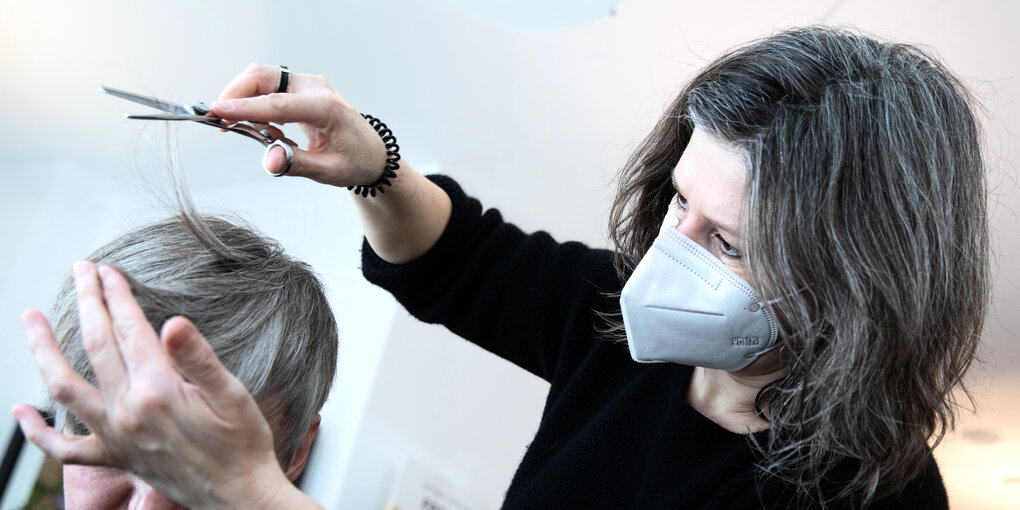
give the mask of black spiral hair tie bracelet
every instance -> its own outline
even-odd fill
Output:
[[[349,186],[347,190],[352,190],[363,197],[370,196],[375,197],[377,193],[384,193],[384,186],[392,186],[392,180],[397,177],[396,170],[398,170],[400,157],[396,138],[384,123],[371,115],[361,114],[377,132],[385,144],[387,151],[387,159],[385,168],[383,173],[375,182],[365,185]]]

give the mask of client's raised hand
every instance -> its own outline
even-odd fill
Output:
[[[68,436],[46,425],[36,409],[23,404],[13,410],[27,438],[53,458],[64,463],[114,466],[129,470],[180,503],[193,508],[286,508],[316,506],[287,480],[275,456],[270,428],[245,386],[223,367],[211,348],[189,320],[176,316],[165,323],[158,337],[137,304],[125,279],[114,269],[81,262],[74,269],[83,345],[99,382],[98,389],[73,371],[66,361],[43,314],[33,310],[22,315],[32,354],[51,395],[80,419],[92,433],[86,436]]]
[[[294,160],[288,175],[304,176],[323,183],[339,186],[352,186],[372,183],[381,175],[386,165],[386,148],[380,137],[362,116],[343,99],[324,77],[315,75],[291,73],[286,92],[278,92],[281,85],[281,67],[253,63],[248,66],[225,87],[218,100],[211,105],[211,114],[229,121],[247,121],[278,124],[297,123],[309,140],[307,149],[294,148]],[[264,156],[263,165],[273,174],[285,169],[284,150],[278,147],[272,149]],[[277,127],[269,127],[274,137],[280,138],[284,135]]]

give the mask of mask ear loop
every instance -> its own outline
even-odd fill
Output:
[[[277,139],[267,146],[264,152],[264,159],[274,147],[281,147],[284,151],[286,164],[283,170],[275,173],[266,169],[267,173],[275,177],[280,177],[288,173],[291,168],[294,158],[294,154],[292,146],[288,144],[281,139]]]

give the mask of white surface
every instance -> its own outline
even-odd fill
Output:
[[[482,510],[500,508],[503,495],[537,427],[548,384],[436,326],[422,324],[405,313],[397,311],[394,324],[357,438],[351,462],[353,468],[345,479],[339,508],[382,508],[404,460],[409,456],[427,464],[458,487],[470,489],[463,497]]]
[[[980,408],[963,423],[994,430],[1002,440],[991,448],[954,435],[937,451],[955,508],[1014,508],[1016,486],[1003,481],[1020,474],[1020,420],[1014,395],[1020,392],[1020,226],[1014,133],[1020,132],[1019,4],[999,1],[784,0],[780,2],[636,0],[618,1],[614,13],[568,23],[549,18],[508,22],[490,21],[462,1],[426,0],[319,2],[287,5],[261,0],[230,5],[189,0],[170,3],[0,0],[0,232],[6,257],[0,280],[0,410],[22,401],[40,402],[43,397],[18,324],[18,314],[27,307],[45,308],[72,263],[121,229],[160,215],[141,176],[160,176],[166,162],[156,154],[164,142],[159,128],[124,121],[120,114],[144,110],[94,92],[99,84],[157,93],[177,100],[212,99],[225,82],[251,60],[289,64],[293,70],[325,74],[358,109],[382,117],[399,136],[403,155],[412,163],[439,162],[471,192],[528,230],[547,229],[557,237],[603,245],[610,177],[685,79],[724,48],[789,25],[822,21],[854,24],[880,36],[928,44],[973,86],[985,106],[998,267],[994,309],[987,328],[985,362],[973,372]],[[498,503],[537,421],[544,389],[540,383],[443,332],[423,332],[410,325],[385,297],[361,285],[357,271],[357,231],[346,195],[295,179],[268,179],[258,166],[261,149],[252,141],[195,125],[178,129],[184,168],[203,205],[241,211],[324,275],[340,320],[342,345],[338,384],[328,409],[309,487],[326,506],[334,509],[342,497],[384,502],[396,450],[433,452],[450,466],[480,476],[479,490]],[[495,429],[474,402],[491,393],[511,400]],[[435,385],[422,385],[418,371],[407,371],[420,347],[436,351],[420,365],[438,374]],[[381,323],[368,323],[357,306],[367,304],[379,313]],[[420,335],[424,347],[415,346],[405,335]],[[12,423],[5,413],[0,430]],[[427,401],[430,407],[402,407]]]
[[[391,490],[391,495],[386,506],[386,510],[418,509],[429,510],[477,510],[476,506],[464,499],[465,488],[455,484],[436,470],[434,465],[423,463],[411,458],[405,458],[397,479]]]

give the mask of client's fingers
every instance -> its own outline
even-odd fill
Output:
[[[48,456],[60,462],[69,464],[112,465],[112,460],[95,435],[83,436],[67,436],[47,425],[43,418],[34,407],[23,404],[16,405],[12,412],[27,439],[37,446]]]
[[[64,357],[55,339],[53,332],[45,318],[39,311],[30,310],[21,315],[32,355],[50,395],[76,416],[88,425],[98,423],[103,417],[103,398],[100,392],[72,369]]]
[[[143,374],[151,371],[153,367],[166,367],[168,363],[159,345],[155,332],[134,297],[127,281],[116,269],[108,266],[102,266],[98,270],[102,285],[103,294],[112,322],[114,334],[125,366],[130,377],[134,378],[138,374]]]
[[[113,389],[127,384],[125,366],[113,335],[111,321],[102,292],[101,285],[95,265],[90,262],[77,262],[74,267],[74,276],[78,299],[79,316],[83,346],[96,375],[100,388],[111,390],[107,396],[112,397]]]
[[[191,382],[206,392],[206,396],[212,400],[224,397],[232,390],[236,379],[222,364],[211,347],[191,321],[183,317],[173,317],[164,324],[161,333],[161,338],[167,353],[176,365],[178,371]]]

